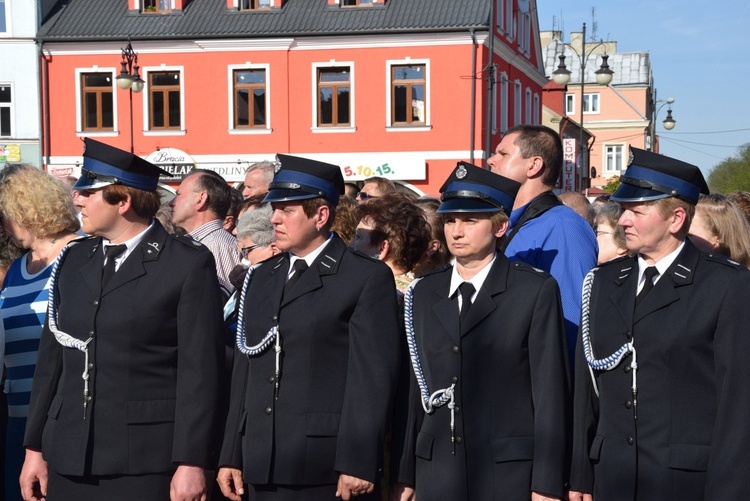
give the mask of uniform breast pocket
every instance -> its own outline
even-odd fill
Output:
[[[173,447],[175,410],[175,401],[167,398],[167,400],[133,401],[126,403],[126,419],[128,435],[128,459],[129,473],[134,474],[149,472],[167,471],[172,468],[172,461],[171,456]]]
[[[435,437],[431,434],[420,432],[417,437],[417,440],[415,446],[415,455],[420,458],[427,460],[431,460],[433,448]]]

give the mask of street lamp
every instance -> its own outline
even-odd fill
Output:
[[[134,154],[133,104],[132,97],[132,92],[140,93],[144,87],[144,83],[139,74],[138,55],[133,49],[129,39],[127,46],[121,49],[121,72],[116,78],[117,86],[121,89],[129,91],[130,123],[130,151]]]
[[[606,42],[600,42],[591,48],[588,54],[586,51],[586,24],[583,22],[580,54],[570,43],[568,46],[571,50],[578,57],[580,65],[580,84],[581,88],[579,134],[578,186],[582,192],[584,188],[584,160],[587,149],[584,145],[584,106],[585,72],[588,57],[593,54],[595,50]],[[606,86],[610,84],[612,80],[614,72],[609,68],[608,61],[609,55],[603,54],[600,68],[595,71],[596,84]],[[553,79],[557,85],[566,86],[570,81],[571,72],[567,68],[565,64],[565,55],[560,55],[558,68],[553,73]],[[588,167],[588,160],[585,165]]]
[[[670,131],[676,126],[676,122],[672,116],[672,110],[671,105],[674,103],[675,99],[670,97],[665,100],[655,100],[655,104],[650,127],[650,138],[649,151],[655,152],[656,136],[656,119],[660,110],[666,105],[667,107],[667,115],[665,119],[662,123],[665,130]],[[656,107],[660,102],[660,106]]]

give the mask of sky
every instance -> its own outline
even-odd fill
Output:
[[[670,131],[664,131],[661,122],[666,118],[667,106],[663,107],[657,117],[657,133],[661,138],[660,153],[699,166],[707,177],[714,166],[729,157],[736,157],[739,146],[750,142],[750,91],[744,87],[750,83],[750,45],[747,40],[750,29],[750,0],[720,0],[713,2],[690,0],[673,0],[616,2],[612,0],[537,0],[539,30],[562,29],[564,42],[569,42],[571,31],[580,32],[583,22],[587,27],[587,41],[592,30],[592,19],[597,24],[597,38],[617,42],[618,52],[649,52],[658,100],[673,97],[672,114],[677,126]]]

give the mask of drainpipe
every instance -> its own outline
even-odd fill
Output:
[[[486,162],[490,157],[492,149],[491,140],[492,142],[492,116],[494,104],[494,53],[495,31],[495,1],[490,1],[490,18],[488,23],[489,33],[489,60],[486,67],[488,79],[486,115],[485,129],[485,137],[484,152],[485,158],[483,164],[486,168]]]
[[[471,95],[471,108],[470,131],[470,163],[474,165],[475,132],[476,108],[476,83],[475,78],[472,78]],[[476,37],[474,27],[470,31],[472,42],[472,55],[471,72],[472,76],[476,76]]]
[[[40,81],[39,96],[41,105],[40,110],[40,144],[41,148],[40,155],[40,166],[47,172],[50,150],[50,143],[49,132],[50,128],[49,105],[49,66],[48,58],[44,55],[43,42],[39,42],[38,47],[40,59]]]

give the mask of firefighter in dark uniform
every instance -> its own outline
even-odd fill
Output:
[[[496,249],[508,226],[508,219],[519,183],[462,161],[442,187],[442,203],[437,211],[443,215],[446,241],[456,263],[414,282],[405,297],[405,324],[413,372],[407,430],[400,468],[401,499],[410,499],[413,489],[418,500],[525,500],[561,499],[565,492],[568,435],[569,383],[564,327],[558,285],[550,275],[521,262],[512,263]]]
[[[637,255],[610,262],[591,272],[584,281],[582,326],[576,362],[574,416],[574,445],[571,478],[571,499],[620,500],[723,500],[746,499],[750,488],[750,402],[750,350],[748,294],[750,290],[750,272],[737,263],[720,256],[703,254],[686,238],[700,193],[709,193],[699,167],[633,147],[629,166],[612,200],[620,202],[625,210],[618,223],[625,228],[627,247]]]
[[[201,244],[169,235],[153,217],[159,207],[158,180],[163,171],[135,155],[86,138],[82,175],[74,187],[79,193],[74,202],[81,208],[82,230],[93,237],[67,247],[53,269],[47,320],[42,334],[25,439],[26,459],[20,480],[24,499],[103,500],[204,500],[207,486],[203,469],[210,467],[217,440],[219,379],[222,362],[222,309],[212,253]]]
[[[245,481],[253,486],[257,500],[324,499],[376,498],[378,479],[381,474],[384,436],[393,398],[400,359],[399,314],[392,272],[384,263],[346,248],[346,244],[330,229],[344,184],[339,166],[287,155],[278,155],[276,174],[264,201],[272,204],[276,244],[284,252],[267,260],[247,275],[241,295],[229,414],[220,460],[219,483],[226,497],[240,499]]]

